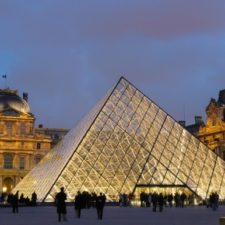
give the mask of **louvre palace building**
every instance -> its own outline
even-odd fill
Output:
[[[213,151],[217,154],[223,159],[225,160],[225,90],[220,90],[219,95],[217,100],[213,98],[210,101],[207,107],[206,108],[206,114],[207,118],[206,120],[206,124],[200,126],[197,135],[198,138],[204,143]]]
[[[80,122],[77,126],[69,131],[62,140],[45,155],[42,159],[24,178],[13,190],[13,194],[17,191],[30,197],[33,191],[37,193],[38,201],[43,202],[53,201],[57,192],[64,187],[68,197],[68,201],[73,200],[78,190],[99,193],[105,193],[109,201],[116,201],[120,193],[133,193],[136,197],[143,191],[153,192],[154,191],[166,193],[184,192],[202,199],[208,198],[212,192],[217,192],[221,198],[225,200],[225,164],[224,160],[175,120],[159,106],[122,76],[117,84],[109,90],[106,94]],[[35,157],[39,149],[35,148],[30,153],[30,157]],[[46,147],[49,142],[42,139]]]
[[[20,182],[24,177],[34,166],[38,164],[43,157],[51,148],[51,145],[54,139],[49,135],[45,134],[46,129],[42,128],[34,128],[35,116],[30,112],[30,108],[28,102],[28,94],[23,92],[23,97],[21,98],[16,90],[6,89],[0,89],[0,193],[9,193],[14,188],[16,184]],[[55,133],[55,130],[50,130],[50,133]]]

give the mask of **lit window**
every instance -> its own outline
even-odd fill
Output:
[[[24,168],[25,170],[25,158],[24,157],[20,157],[19,165],[19,169],[23,170]]]
[[[4,168],[7,169],[12,169],[13,167],[13,158],[12,154],[5,154],[4,157]]]

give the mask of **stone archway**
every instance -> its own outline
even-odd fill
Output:
[[[3,192],[8,193],[10,193],[13,188],[13,179],[11,177],[7,177],[3,179]]]

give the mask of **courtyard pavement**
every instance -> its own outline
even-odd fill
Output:
[[[152,212],[150,208],[126,207],[128,208],[115,207],[109,206],[105,207],[103,221],[97,220],[96,209],[86,209],[82,210],[81,218],[77,219],[75,215],[74,208],[71,206],[66,208],[68,212],[67,217],[68,221],[59,223],[57,220],[56,208],[53,206],[39,206],[37,207],[21,207],[18,214],[14,214],[11,212],[11,208],[0,208],[0,225],[53,225],[57,224],[78,225],[219,225],[219,218],[225,216],[225,206],[220,206],[218,210],[213,212],[211,208],[207,208],[203,206],[190,206],[183,208],[164,208],[164,212]]]

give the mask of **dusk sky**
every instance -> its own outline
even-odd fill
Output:
[[[177,120],[186,120],[188,124],[193,123],[195,114],[205,116],[205,109],[211,98],[218,98],[218,91],[225,88],[225,0],[97,0],[0,0],[0,88],[5,88],[5,79],[1,76],[7,73],[7,87],[18,89],[20,96],[24,92],[28,92],[31,111],[36,116],[36,126],[41,123],[46,127],[63,128],[72,128],[118,80],[122,75]]]

